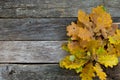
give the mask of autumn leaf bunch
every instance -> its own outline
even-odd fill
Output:
[[[92,80],[92,78],[98,76],[100,80],[106,80],[107,75],[106,74],[103,70],[101,66],[103,66],[107,68],[109,67],[114,68],[112,67],[118,64],[118,57],[120,57],[120,30],[119,30],[117,25],[112,23],[112,20],[110,14],[106,12],[103,6],[99,6],[97,7],[92,9],[92,12],[89,14],[87,14],[81,10],[78,11],[78,18],[77,22],[72,22],[71,25],[67,26],[67,34],[70,38],[67,43],[63,44],[62,47],[62,48],[70,54],[60,61],[60,67],[68,69],[73,69],[78,73],[80,73],[80,78],[81,76],[82,80]]]

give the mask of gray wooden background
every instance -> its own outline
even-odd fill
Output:
[[[80,8],[88,13],[90,12],[91,8],[95,7],[98,5],[104,5],[109,13],[112,15],[114,23],[115,22],[120,22],[120,0],[0,0],[0,80],[80,80],[79,75],[74,72],[75,71],[70,71],[63,69],[59,68],[58,62],[67,54],[65,51],[61,50],[61,44],[65,42],[67,40],[66,31],[66,26],[72,22],[70,21],[76,21],[77,19],[77,12]],[[105,69],[108,75],[108,80],[120,80],[120,63],[119,65],[112,69]],[[97,78],[94,80],[98,80]]]

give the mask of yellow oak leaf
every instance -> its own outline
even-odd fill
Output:
[[[110,36],[114,36],[116,31],[118,28],[118,24],[113,23],[110,29],[108,29],[108,35]]]
[[[120,55],[120,45],[115,45],[109,44],[107,50],[108,54],[112,55],[113,54],[119,57]]]
[[[77,23],[76,25],[73,21],[71,24],[72,25],[67,26],[67,33],[68,31],[67,35],[71,37],[72,40],[77,40],[78,39],[79,27],[77,25]]]
[[[103,70],[99,64],[97,63],[96,62],[94,69],[97,75],[100,79],[101,80],[106,80],[107,75],[105,74],[107,73],[103,72]]]
[[[72,41],[68,42],[68,49],[70,50],[71,54],[75,54],[80,52],[81,48],[80,50],[80,46],[78,42],[76,41]]]
[[[90,31],[85,28],[79,28],[79,31],[78,36],[80,39],[90,41],[92,37],[92,35]]]
[[[82,79],[83,80],[94,80],[91,78],[95,77],[95,73],[93,72],[95,72],[93,68],[94,67],[92,63],[89,63],[85,65],[85,66],[82,70],[80,76]]]
[[[90,19],[89,21],[89,15],[88,15],[84,12],[81,10],[79,10],[78,13],[78,21],[84,24],[85,24],[89,23]]]
[[[78,24],[81,28],[81,24],[83,28],[83,23],[84,25],[91,33],[92,35],[93,33],[93,31],[91,27],[93,25],[91,21],[90,23],[89,15],[84,12],[81,10],[79,10],[78,13],[78,17],[77,26]]]
[[[71,54],[76,56],[76,57],[80,59],[80,58],[84,58],[86,55],[84,49],[81,48],[79,42],[75,41],[72,41],[68,42],[68,48]]]
[[[100,55],[107,52],[105,50],[104,47],[99,47],[96,52],[97,52],[98,55]]]
[[[89,41],[86,45],[87,50],[91,52],[92,53],[93,53],[93,49],[97,49],[102,46],[104,46],[104,43],[102,41],[98,40],[93,40]]]
[[[69,50],[67,44],[69,43],[63,43],[61,47],[63,47],[61,48],[67,52],[69,52]]]
[[[102,65],[106,67],[112,67],[118,64],[118,57],[120,57],[120,30],[118,30],[118,26],[114,24],[113,26],[112,21],[110,14],[106,12],[105,8],[103,6],[99,6],[97,7],[92,9],[92,12],[89,14],[87,14],[81,10],[78,13],[78,18],[77,22],[73,22],[69,25],[67,27],[67,36],[71,37],[70,38],[67,44],[63,44],[61,48],[68,52],[70,53],[70,54],[60,61],[60,67],[68,69],[74,69],[77,73],[81,73],[80,76],[82,79],[83,80],[93,80],[92,78],[96,76],[97,76],[102,80],[106,80],[106,75],[103,71],[102,67],[100,66]]]
[[[119,58],[120,56],[120,44],[116,45],[115,44],[116,54]]]
[[[111,67],[111,68],[116,65],[118,64],[118,58],[114,55],[109,55],[105,54],[107,55],[99,55],[98,58],[98,62],[106,67]]]
[[[82,67],[77,68],[75,69],[76,73],[80,73],[82,71]]]
[[[116,30],[116,34],[112,36],[107,37],[109,38],[109,42],[112,44],[120,44],[120,30]]]
[[[98,6],[94,8],[92,8],[92,12],[90,13],[96,13],[94,14],[102,15],[103,12],[104,14],[105,10],[104,11],[103,6]]]
[[[96,24],[96,26],[94,30],[96,32],[97,32],[103,28],[110,28],[112,24],[112,20],[110,14],[106,12],[103,8],[103,6],[99,6],[97,7],[92,9],[92,13],[90,15],[91,20],[95,23],[93,24]]]
[[[84,49],[86,48],[89,41],[83,40],[79,40],[80,47],[83,49],[85,50],[83,51],[87,51]]]
[[[85,60],[81,59],[81,60],[76,58],[75,56],[73,61],[73,58],[72,60],[70,59],[74,57],[70,57],[74,55],[71,55],[69,56],[66,56],[65,58],[60,61],[60,67],[68,69],[72,70],[70,69],[77,69],[82,66],[89,61],[87,60]]]

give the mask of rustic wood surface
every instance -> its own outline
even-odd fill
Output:
[[[40,40],[49,41],[54,41],[67,40],[66,31],[66,27],[68,24],[69,26],[72,21],[77,21],[77,18],[45,18],[35,19],[31,18],[28,18],[24,19],[0,19],[0,40],[12,40],[12,41],[16,40],[20,40],[24,41],[23,40],[27,41],[27,40],[31,41],[29,40],[35,40],[33,41],[37,40],[42,41]],[[120,18],[113,18],[113,21],[116,22],[120,22]]]
[[[92,8],[98,5],[103,5],[107,8],[108,12],[110,12],[113,17],[120,17],[120,7],[119,3],[120,5],[120,0],[80,0],[82,1],[76,0],[61,0],[63,1],[57,0],[0,0],[0,17],[5,18],[17,18],[15,17],[19,18],[32,17],[38,17],[36,18],[41,17],[76,17],[77,15],[78,8],[79,9],[81,9],[89,13],[91,9]]]
[[[112,16],[116,17],[120,17],[120,0],[104,0],[105,8],[106,6],[107,11],[111,13]]]
[[[42,63],[43,63],[47,65],[54,63],[54,64],[59,62],[59,60],[63,58],[67,53],[62,50],[61,49],[61,44],[67,41],[1,41],[0,42],[0,63],[2,63],[1,66],[6,63],[12,63],[11,66],[14,63],[19,64],[23,63],[24,64],[29,64],[29,66],[33,66],[36,65],[32,63]],[[32,71],[33,69],[33,72],[32,72],[26,68],[23,70],[16,70],[15,71],[18,72],[13,75],[8,75],[15,72],[13,71],[15,70],[10,71],[11,72],[0,72],[2,76],[0,76],[0,79],[3,80],[25,80],[29,79],[34,80],[36,79],[41,80],[74,80],[79,80],[79,79],[78,75],[72,74],[70,74],[74,72],[73,71],[67,72],[69,76],[62,76],[57,74],[63,74],[66,72],[62,71],[57,72],[59,73],[54,73],[54,71],[49,70],[44,74],[41,74],[45,72],[46,71],[37,72],[36,70],[34,71],[34,68],[31,68]],[[110,75],[108,80],[119,80],[120,76],[119,71],[119,66],[116,67],[118,68],[110,69],[106,69],[106,73],[107,71],[109,75]],[[5,29],[4,27],[5,23],[1,26],[3,26],[1,31],[6,30],[11,30],[12,33],[12,29],[9,28],[10,24],[11,25],[15,25],[14,27],[20,22],[16,22],[13,24],[14,20],[15,21],[20,20],[18,19],[14,19],[13,18],[13,22],[11,22],[9,21],[12,21],[12,19],[4,19],[0,21],[8,20],[6,24],[8,24],[8,25]],[[36,66],[41,68],[41,70],[48,70],[45,68],[41,67],[42,64],[40,65],[38,65]],[[114,18],[113,17],[114,21],[119,22],[120,19],[118,18]],[[52,69],[58,70],[60,69],[53,67],[55,66],[51,66]],[[71,20],[69,21],[74,20],[76,21],[76,18],[68,18]],[[2,68],[6,68],[5,67],[4,65],[1,69],[3,71]],[[16,38],[14,38],[11,40],[16,40]],[[19,69],[18,64],[16,68]],[[57,20],[53,18],[54,22],[55,21]],[[53,77],[53,74],[54,74],[57,75]],[[21,66],[22,69],[25,66]],[[16,34],[12,34],[10,35],[14,35]],[[53,73],[52,75],[51,73],[52,71]],[[64,20],[65,19],[61,18],[62,19]],[[19,30],[20,29],[16,28],[17,29]],[[57,35],[55,36],[60,36],[58,35]],[[47,72],[48,75],[46,75]],[[113,72],[114,74],[114,75],[112,74]],[[65,27],[66,23],[64,26]],[[58,28],[59,30],[59,25]],[[46,18],[45,20],[47,20]],[[64,23],[63,21],[62,23]],[[21,22],[20,24],[22,24]],[[5,39],[7,40],[7,38]],[[44,22],[44,19],[43,20]],[[59,19],[58,20],[59,22]],[[22,30],[21,31],[22,33]],[[64,33],[65,35],[65,32]],[[46,76],[43,76],[44,75]],[[41,76],[43,77],[40,77]]]
[[[66,26],[72,22],[70,21],[75,21],[78,19],[74,18],[42,18],[38,19],[28,18],[26,19],[0,19],[0,40],[48,40],[46,41],[51,40],[63,40],[67,39],[66,34]]]
[[[77,21],[77,15],[78,9],[82,9],[86,12],[89,13],[91,9],[92,8],[97,6],[98,5],[103,5],[105,6],[107,10],[112,16],[113,17],[118,17],[113,19],[114,22],[120,22],[120,10],[120,0],[67,0],[0,0],[0,80],[80,80],[79,75],[77,75],[74,71],[70,71],[62,69],[59,67],[58,62],[67,54],[65,51],[61,50],[61,44],[65,42],[66,42],[67,39],[65,27],[68,25],[73,21]],[[120,64],[112,69],[105,69],[108,75],[108,80],[120,80]]]
[[[0,80],[80,80],[79,75],[80,74],[76,74],[75,71],[69,70],[61,69],[58,64],[36,64],[32,65],[28,64],[4,64],[0,65]],[[119,80],[120,75],[118,75],[120,72],[120,67],[117,66],[112,69],[114,70],[109,69],[109,72],[107,72],[108,76],[108,79],[106,80]],[[96,80],[100,80],[97,78],[93,79]],[[116,69],[118,73],[119,71],[119,73],[116,74]]]
[[[90,12],[91,8],[97,6],[97,5],[101,5],[103,4],[103,0],[0,0],[0,17],[20,17],[18,18],[23,17],[21,18],[28,17],[76,17],[77,15],[78,8],[79,9],[83,9],[85,11]]]
[[[0,41],[0,63],[58,63],[60,59],[64,57],[67,53],[61,49],[61,44],[65,42],[66,41]]]
[[[10,65],[1,65],[0,69],[2,70],[0,70],[1,74],[0,77],[6,80],[78,80],[80,79],[78,75],[73,71],[70,71],[62,69],[57,65],[55,64],[39,64],[35,65],[37,64],[31,65],[19,65],[21,64],[17,65],[13,65],[14,64]]]

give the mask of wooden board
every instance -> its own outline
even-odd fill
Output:
[[[0,41],[0,63],[58,63],[61,58],[65,58],[64,57],[67,53],[61,49],[62,42],[63,43],[66,41]]]
[[[120,17],[120,0],[104,0],[105,8],[106,6],[107,11],[111,13],[112,16],[116,17]]]
[[[26,40],[24,41],[28,40],[28,41],[32,40],[36,41],[34,40],[41,41],[41,40],[48,41],[54,41],[67,40],[66,31],[66,27],[68,24],[69,26],[72,21],[77,21],[77,18],[45,18],[35,19],[31,18],[28,18],[24,19],[0,19],[0,40],[12,40],[10,41],[19,40],[23,40],[21,41]],[[120,18],[113,18],[113,21],[116,22],[120,22]]]
[[[8,80],[15,80],[13,79],[20,80],[64,80],[68,79],[67,80],[71,79],[75,79],[79,80],[80,79],[79,77],[75,72],[62,69],[57,65],[55,64],[44,64],[40,65],[42,64],[34,65],[36,64],[32,65],[15,65],[11,64],[13,65],[2,65],[2,67],[0,67],[2,73],[1,75],[3,79]]]
[[[70,54],[61,49],[61,45],[67,41],[0,41],[0,63],[57,63],[63,58],[67,55]]]
[[[80,80],[79,75],[80,74],[76,74],[75,71],[65,70],[67,69],[61,69],[58,64],[36,64],[32,65],[26,64],[3,64],[1,65],[0,66],[0,80]],[[116,66],[117,67],[115,67],[112,69],[106,69],[107,75],[108,73],[108,79],[106,80],[119,80],[120,78],[120,74],[119,76],[120,71],[120,67]],[[96,79],[93,80],[100,80],[96,78]],[[120,66],[120,64],[118,65]]]
[[[119,5],[120,1],[118,0],[112,0],[110,1],[104,0],[55,0],[0,0],[0,80],[80,80],[79,75],[74,72],[75,71],[70,71],[63,69],[59,67],[58,63],[63,57],[69,53],[64,52],[61,48],[62,43],[66,42],[67,38],[66,33],[66,26],[70,24],[72,21],[76,21],[77,19],[77,13],[79,9],[83,9],[85,12],[89,13],[91,9],[92,8],[97,6],[98,5],[104,5],[107,9],[112,15],[112,17],[120,17],[120,9]],[[103,69],[107,72],[108,76],[108,80],[119,80],[120,78],[120,63],[119,65],[115,67],[112,69]],[[114,23],[115,22],[120,22],[120,18],[113,18]],[[97,78],[93,80],[98,80]]]
[[[82,1],[76,0],[61,0],[63,1],[59,0],[0,0],[0,17],[5,18],[17,18],[34,17],[38,17],[36,18],[41,17],[76,17],[77,15],[78,10],[81,9],[89,13],[92,10],[90,9],[99,5],[103,5],[107,8],[108,12],[110,12],[111,13],[113,17],[120,17],[120,4],[119,6],[120,1],[118,0],[109,0],[111,1],[105,0],[80,0]]]
[[[25,19],[0,19],[0,40],[63,40],[67,39],[66,34],[66,26],[70,24],[72,21],[76,21],[78,19],[74,18],[44,18],[36,19],[29,18]]]
[[[0,0],[0,17],[4,17],[8,18],[7,17],[11,18],[15,17],[13,18],[20,17],[18,18],[31,17],[76,17],[77,15],[77,13],[78,9],[82,9],[88,12],[90,12],[91,8],[101,4],[101,5],[103,4],[103,0],[76,0],[72,1],[74,0]]]

